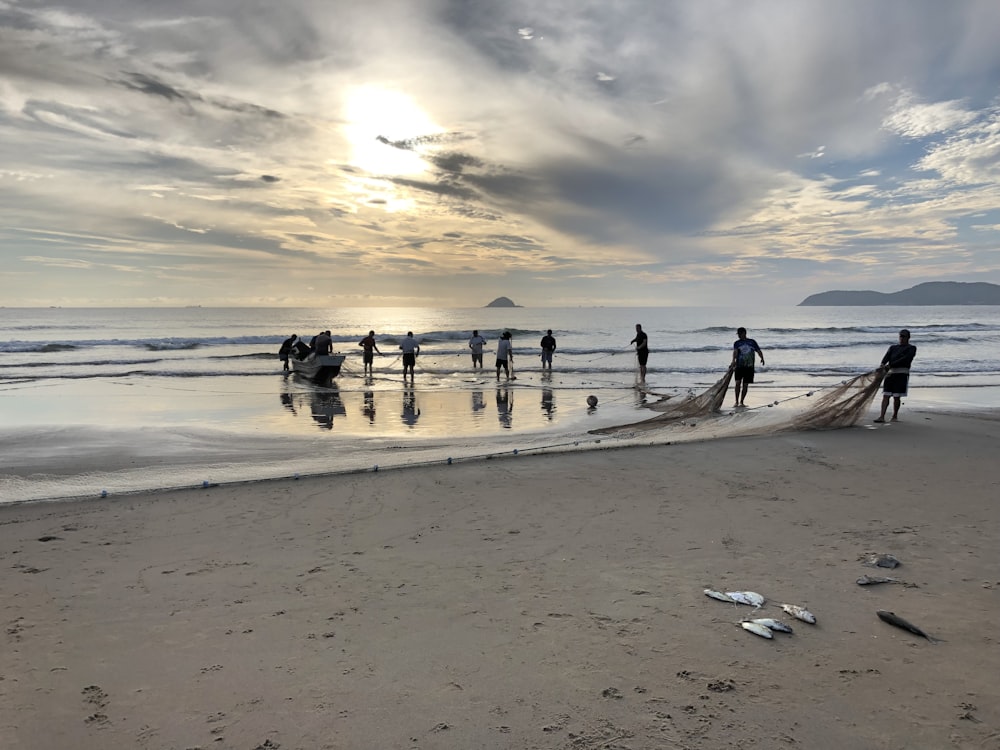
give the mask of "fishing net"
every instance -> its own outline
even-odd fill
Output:
[[[880,387],[885,373],[881,368],[857,376],[832,389],[816,401],[812,407],[796,417],[792,422],[792,429],[824,429],[846,427],[855,424],[867,410],[872,399]]]
[[[661,401],[648,407],[652,410],[661,413],[657,416],[640,422],[591,431],[598,434],[608,434],[628,430],[646,430],[655,429],[672,422],[684,419],[703,416],[719,411],[725,399],[734,369],[730,367],[724,376],[712,386],[700,394],[691,395],[679,401]]]
[[[662,413],[662,416],[657,418],[666,421],[683,418],[706,415],[720,410],[724,401],[734,371],[731,366],[724,376],[702,393],[695,395],[690,395],[680,401],[668,403],[664,402],[652,405],[651,409]]]
[[[829,390],[808,409],[782,424],[770,423],[770,431],[780,431],[784,429],[828,429],[852,426],[862,417],[881,385],[884,377],[884,370],[878,369],[857,376]],[[595,430],[594,434],[610,434],[626,431],[643,431],[656,429],[677,421],[699,417],[705,417],[721,411],[734,371],[731,367],[720,380],[700,394],[692,395],[678,401],[662,401],[647,407],[660,413],[655,417],[635,423]]]

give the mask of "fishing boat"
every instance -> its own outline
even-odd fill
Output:
[[[339,354],[319,355],[311,353],[301,360],[294,356],[290,357],[289,361],[295,374],[301,377],[319,385],[327,384],[338,375],[346,356]]]

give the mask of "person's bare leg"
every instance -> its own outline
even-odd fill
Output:
[[[878,418],[873,421],[877,423],[885,422],[885,415],[890,401],[890,397],[888,395],[884,395],[882,400],[880,414]]]
[[[894,397],[893,404],[893,410],[892,421],[897,421],[899,409],[901,405],[901,401],[900,397]]]
[[[734,406],[739,406],[740,402],[740,397],[741,381],[736,381],[734,388]]]

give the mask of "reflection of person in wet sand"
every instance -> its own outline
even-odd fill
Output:
[[[281,403],[294,415],[296,414],[293,397],[291,393],[285,393],[280,394]]]
[[[474,413],[483,410],[486,406],[483,391],[473,391],[471,394],[471,408]]]
[[[321,428],[332,429],[335,416],[346,416],[346,410],[338,390],[318,392],[313,394],[311,399],[312,417]]]
[[[364,398],[363,413],[369,420],[370,424],[374,424],[376,412],[375,408],[374,393],[373,391],[364,391]]]
[[[543,386],[541,398],[541,408],[550,422],[554,417],[554,412],[555,408],[554,401],[554,393],[553,389]]]
[[[420,416],[420,410],[417,405],[416,400],[416,393],[414,389],[410,388],[406,388],[403,392],[402,410],[401,417],[403,423],[411,427],[415,426]]]
[[[499,423],[504,428],[509,429],[512,427],[513,395],[507,387],[498,387],[496,390],[496,399]]]

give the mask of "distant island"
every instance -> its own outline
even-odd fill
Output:
[[[488,308],[515,308],[520,306],[515,304],[510,298],[502,296],[495,299],[485,306]]]
[[[959,282],[926,282],[904,290],[892,293],[884,293],[873,291],[830,291],[811,295],[802,301],[798,306],[927,306],[950,305],[1000,305],[1000,285],[982,282],[971,283]]]

